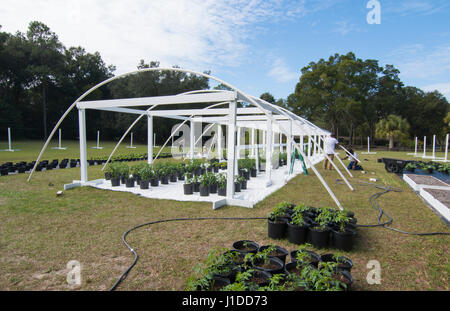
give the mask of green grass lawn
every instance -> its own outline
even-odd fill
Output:
[[[184,202],[147,199],[126,193],[105,191],[87,187],[65,191],[62,197],[56,197],[56,192],[63,189],[63,185],[79,178],[79,168],[36,173],[30,183],[26,181],[28,175],[0,176],[0,290],[71,290],[66,281],[67,264],[71,259],[82,263],[82,285],[74,289],[81,290],[108,290],[133,260],[132,255],[121,242],[122,234],[130,228],[141,223],[162,219],[185,217],[265,217],[274,205],[284,200],[316,206],[335,206],[326,191],[311,171],[309,176],[300,175],[252,209],[228,206],[214,212],[209,203]],[[262,245],[275,243],[290,250],[296,249],[296,245],[283,241],[270,240],[267,236],[267,222],[263,220],[231,221],[210,220],[202,221],[164,223],[138,229],[128,236],[128,241],[141,257],[138,262],[118,290],[183,290],[186,280],[197,264],[205,259],[209,250],[216,246],[230,248],[235,240],[251,239]],[[354,290],[449,290],[449,236],[420,237],[401,234],[381,228],[359,228],[355,250],[344,254],[356,263],[351,273],[355,279]],[[381,157],[413,159],[404,152],[380,152],[376,155],[358,154],[367,173],[355,172],[355,177],[349,182],[366,181],[376,177],[379,184],[400,188],[403,192],[386,194],[378,200],[380,206],[394,218],[393,227],[413,232],[450,231],[440,218],[397,176],[386,172],[383,165],[375,161]],[[378,213],[369,206],[368,197],[381,190],[356,185],[352,193],[345,185],[337,184],[338,173],[331,171],[322,171],[320,163],[317,167],[344,206],[355,212],[359,224],[375,224]],[[0,162],[34,161],[43,143],[17,141],[12,147],[22,150],[16,153],[0,152]],[[63,142],[66,151],[48,150],[42,159],[78,158],[78,143]],[[381,263],[381,285],[370,285],[365,281],[369,270],[366,265],[373,258]],[[87,158],[108,155],[115,144],[105,142],[103,150],[89,149]],[[94,179],[103,177],[100,166],[88,167],[89,178]],[[146,147],[137,145],[138,149],[125,149],[126,142],[116,154],[146,152]],[[315,250],[321,254],[335,251],[332,249]],[[95,146],[94,141],[87,146]]]

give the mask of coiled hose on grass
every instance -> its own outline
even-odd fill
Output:
[[[402,192],[402,189],[396,189],[372,183],[364,182],[361,181],[354,184],[365,186],[371,186],[383,190],[382,192],[376,193],[369,198],[369,202],[373,208],[379,211],[379,214],[377,218],[377,224],[361,225],[357,225],[357,227],[365,228],[382,227],[399,233],[411,235],[421,236],[444,235],[450,235],[450,232],[441,232],[419,233],[409,232],[390,227],[389,225],[393,223],[393,218],[388,213],[381,209],[377,201],[379,197],[390,192]],[[197,218],[178,218],[161,220],[144,223],[136,226],[123,233],[122,240],[125,245],[134,255],[134,261],[118,279],[109,291],[114,291],[127,276],[128,274],[136,264],[139,257],[136,251],[130,246],[126,240],[127,235],[133,231],[142,227],[160,223],[179,221],[191,221],[214,220],[267,220],[267,217],[253,217],[245,218],[239,217],[235,218],[231,217],[201,217]],[[380,222],[384,214],[388,219],[386,222]],[[342,184],[344,183],[338,179],[335,183]]]

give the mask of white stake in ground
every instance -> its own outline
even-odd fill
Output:
[[[449,134],[447,134],[446,137],[446,142],[445,153],[444,158],[440,157],[436,157],[435,160],[439,162],[448,162],[448,155],[449,139]]]
[[[435,157],[431,156],[427,156],[426,153],[426,148],[427,138],[425,135],[424,140],[424,153],[422,157],[423,158],[433,159]],[[435,146],[434,145],[435,141],[433,144],[433,150]]]
[[[12,152],[19,151],[19,149],[13,150],[15,149],[12,149],[11,131],[9,127],[8,130],[8,149],[4,150],[0,150],[3,151]]]
[[[418,141],[418,137],[415,137],[415,152],[413,153],[407,153],[407,155],[412,155],[416,157],[417,157]]]
[[[362,152],[362,154],[378,154],[375,152],[371,152],[370,149],[370,137],[368,137],[368,151],[366,152]]]
[[[62,143],[61,136],[62,136],[61,133],[61,129],[59,129],[58,147],[53,147],[52,149],[60,150],[64,150],[68,149],[66,147],[62,147],[61,141]]]
[[[94,148],[93,146],[92,149],[102,149],[105,147],[100,147],[100,142],[99,144],[100,140],[100,131],[97,131],[97,144]]]
[[[133,144],[133,132],[131,132],[131,139],[130,146],[125,147],[127,148],[136,149],[135,145],[134,147]]]

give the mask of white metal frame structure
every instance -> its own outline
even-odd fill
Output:
[[[0,150],[1,151],[5,151],[10,152],[21,151],[18,149],[12,149],[12,143],[11,134],[11,130],[8,126],[8,149],[2,150]]]
[[[65,150],[68,148],[66,147],[62,147],[62,138],[61,129],[59,129],[58,132],[59,132],[58,141],[58,147],[52,147],[52,149],[59,150]]]
[[[266,157],[266,172],[267,186],[271,184],[272,156],[275,148],[273,136],[278,132],[280,137],[286,137],[286,146],[290,163],[291,154],[294,148],[302,155],[308,167],[312,169],[339,209],[343,209],[341,204],[321,175],[310,161],[310,156],[321,156],[328,157],[324,153],[320,143],[329,133],[304,119],[283,108],[268,103],[261,99],[246,94],[226,82],[207,74],[178,68],[146,68],[111,78],[93,87],[76,100],[63,115],[56,125],[42,149],[36,161],[38,163],[50,140],[61,123],[70,111],[76,107],[79,116],[80,162],[80,181],[76,181],[66,188],[91,185],[88,180],[87,167],[86,126],[86,110],[92,109],[134,114],[139,116],[123,135],[110,157],[134,125],[143,117],[147,117],[148,127],[148,162],[153,163],[154,134],[153,129],[153,117],[164,117],[191,123],[190,158],[194,158],[195,139],[193,135],[193,125],[197,122],[212,124],[225,125],[227,129],[227,196],[220,205],[248,206],[247,202],[241,202],[235,197],[234,186],[234,177],[237,171],[237,151],[241,148],[248,149],[257,154],[259,149],[265,149]],[[233,91],[203,90],[169,96],[89,101],[83,101],[86,96],[100,87],[117,79],[147,71],[177,71],[201,76],[218,82],[230,88]],[[261,130],[266,134],[266,142],[262,144],[241,145],[237,143],[236,134],[239,128],[249,128],[255,131]],[[210,106],[202,109],[188,109],[154,110],[154,108],[175,105],[188,105],[202,103]],[[331,162],[352,191],[351,185],[335,164]],[[303,149],[306,136],[308,140],[308,153],[306,156]],[[28,177],[29,182],[35,170],[36,164]],[[239,108],[237,103],[243,103],[244,108]],[[300,145],[295,140],[296,136],[300,138]],[[173,133],[161,150],[171,140]],[[135,108],[144,106],[147,110]],[[278,147],[284,147],[280,140]]]

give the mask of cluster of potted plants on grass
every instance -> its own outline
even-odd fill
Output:
[[[284,248],[276,245],[259,246],[257,242],[246,240],[234,242],[232,250],[216,248],[210,251],[205,262],[201,263],[194,269],[194,273],[187,279],[186,290],[193,291],[300,291],[338,291],[349,290],[353,282],[351,271],[353,263],[350,259],[339,254],[325,254],[321,256],[314,252],[306,249],[309,245],[301,245],[296,250],[289,252]],[[291,261],[287,263],[288,254]]]
[[[357,220],[354,216],[353,212],[345,210],[341,211],[329,207],[317,208],[304,205],[297,205],[286,202],[281,202],[274,207],[268,216],[268,237],[275,239],[282,239],[287,237],[290,242],[296,244],[302,244],[309,242],[317,248],[321,248],[330,246],[341,250],[348,251],[352,249],[356,235],[356,226]]]

